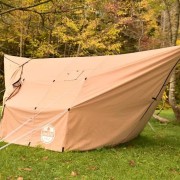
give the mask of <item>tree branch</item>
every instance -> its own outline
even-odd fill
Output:
[[[38,6],[49,2],[53,0],[47,0],[36,4],[24,7],[14,7],[1,1],[0,0],[0,4],[3,4],[8,7],[10,7],[12,8],[2,12],[0,12],[0,16],[1,15],[9,13],[13,11],[20,10],[25,11],[29,10],[30,12],[29,8],[30,9],[34,7],[37,7]]]
[[[168,119],[161,117],[155,114],[153,114],[153,117],[157,120],[162,123],[166,123],[170,122]]]
[[[0,4],[7,6],[7,7],[14,8],[14,6],[8,4],[1,1],[0,0]]]

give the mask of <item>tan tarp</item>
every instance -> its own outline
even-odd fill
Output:
[[[57,151],[68,150],[88,150],[104,146],[110,146],[126,142],[136,137],[142,131],[155,109],[169,80],[171,74],[180,57],[180,47],[170,47],[161,49],[121,55],[92,57],[61,58],[41,59],[35,59],[31,60],[24,58],[5,55],[6,92],[4,98],[4,103],[5,107],[1,123],[0,136],[4,141],[17,144],[35,146],[39,145],[48,149]]]

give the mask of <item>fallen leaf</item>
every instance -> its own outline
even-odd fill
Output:
[[[24,158],[26,157],[24,157],[19,158],[23,161],[27,160]]]
[[[21,171],[29,171],[29,172],[33,170],[30,168],[17,168]]]
[[[76,175],[77,177],[78,173],[74,171],[72,171],[71,174],[71,176],[75,177]]]
[[[170,171],[171,173],[176,174],[180,174],[180,172],[179,172],[175,169],[171,168]]]
[[[110,177],[110,179],[108,180],[114,180],[115,178],[114,177]]]
[[[129,163],[130,166],[134,167],[136,164],[134,160],[130,160]]]
[[[23,177],[18,177],[17,180],[23,180]]]
[[[50,157],[46,156],[41,159],[43,160],[48,160],[48,158]]]
[[[13,178],[11,175],[9,178],[8,176],[6,180],[12,180]],[[1,176],[0,175],[0,177],[1,177]]]

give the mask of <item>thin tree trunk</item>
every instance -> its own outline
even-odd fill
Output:
[[[162,31],[166,39],[166,35],[168,37],[169,41],[169,43],[171,46],[175,46],[176,44],[178,33],[179,28],[180,6],[180,1],[178,0],[176,0],[172,3],[166,0],[162,0],[162,1],[164,4],[166,9],[163,15]],[[175,95],[176,79],[176,74],[174,70],[170,79],[169,96],[169,102],[174,112],[176,119],[176,121],[180,123],[180,106],[177,105],[177,103]],[[164,41],[163,44],[165,44]],[[167,35],[166,34],[167,32]]]
[[[139,38],[138,39],[138,51],[141,51],[141,41],[143,37],[144,33],[144,24],[142,20],[140,19],[141,33]]]
[[[167,0],[163,0],[166,10],[167,15],[166,19],[167,17],[167,21],[166,26],[167,26],[166,30],[168,33],[169,41],[171,44],[172,40],[172,21],[171,17],[170,8],[168,3]]]
[[[172,12],[172,21],[173,19],[172,24],[172,38],[171,45],[174,46],[176,45],[177,37],[178,35],[180,15],[180,4],[179,0],[176,0],[174,4],[173,3]],[[170,82],[169,97],[169,102],[174,112],[176,119],[177,122],[180,123],[180,106],[178,106],[175,95],[176,79],[176,75],[175,71],[174,71],[171,77],[170,81],[171,83]]]
[[[20,57],[24,56],[23,55],[23,27],[21,25],[20,30],[21,30],[20,41]]]
[[[178,106],[176,101],[175,94],[175,88],[176,82],[175,84],[176,76],[175,71],[174,71],[171,77],[170,81],[171,83],[170,82],[169,97],[169,102],[174,112],[176,119],[177,122],[180,123],[180,106]]]
[[[81,47],[80,43],[79,45],[78,43],[78,47],[76,56],[78,57],[80,53]]]

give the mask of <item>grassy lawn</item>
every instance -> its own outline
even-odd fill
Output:
[[[151,123],[155,130],[155,132],[147,125],[146,127],[139,137],[132,141],[126,144],[111,148],[106,148],[85,152],[69,152],[59,153],[37,148],[25,147],[14,145],[12,145],[0,152],[0,180],[10,179],[17,179],[48,180],[71,179],[110,180],[128,180],[132,179],[149,180],[171,180],[173,179],[180,180],[180,126],[172,123],[172,122],[166,125],[155,121],[152,118]],[[162,111],[161,115],[170,119],[174,118],[171,110]],[[0,146],[4,145],[0,142]]]

